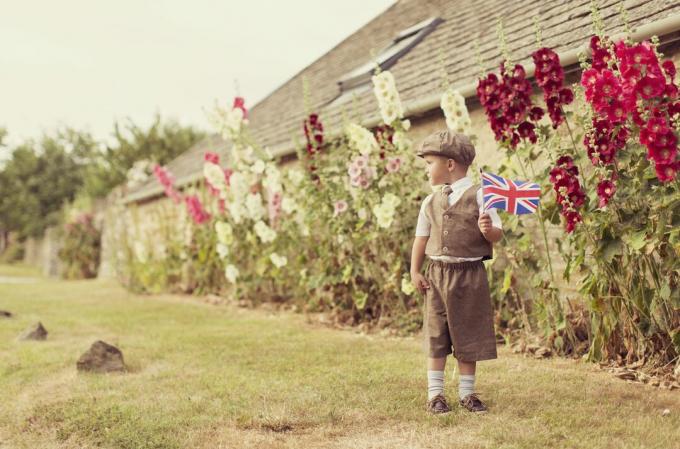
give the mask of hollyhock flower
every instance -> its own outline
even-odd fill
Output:
[[[306,146],[307,153],[310,157],[320,151],[324,143],[323,126],[319,118],[318,114],[312,113],[303,122],[303,129],[307,143]]]
[[[576,224],[582,221],[582,216],[576,211],[568,211],[563,215],[566,220],[566,231],[569,233],[573,232],[576,226]]]
[[[264,243],[269,243],[274,241],[277,235],[275,231],[268,226],[264,222],[260,220],[261,221],[257,221],[253,227],[253,229],[258,238]]]
[[[268,197],[268,202],[267,206],[268,214],[270,222],[274,223],[279,217],[281,212],[283,195],[280,191],[272,192],[270,190]]]
[[[665,80],[661,77],[646,75],[636,84],[636,89],[642,98],[647,99],[660,96],[664,92],[665,84]]]
[[[367,157],[372,153],[379,151],[380,147],[373,133],[372,133],[367,129],[357,124],[349,123],[345,129],[345,134],[349,141],[350,146],[362,155]]]
[[[245,101],[243,97],[235,97],[233,103],[232,109],[238,109],[242,111],[242,115],[244,119],[247,119],[248,112],[245,106]]]
[[[662,63],[662,67],[665,73],[668,75],[672,82],[676,74],[676,68],[674,63],[670,60],[666,60]]]
[[[599,207],[601,208],[605,207],[613,196],[616,190],[616,185],[610,180],[606,179],[599,182],[597,188],[597,192],[599,199]]]
[[[266,212],[263,203],[262,196],[258,193],[252,193],[247,195],[245,199],[245,205],[248,217],[255,221],[260,219],[264,216]]]
[[[600,73],[594,84],[594,101],[597,103],[604,102],[607,100],[616,98],[621,92],[621,85],[619,80],[611,70],[602,70]]]
[[[185,197],[185,201],[188,212],[195,224],[200,225],[210,220],[211,216],[204,208],[198,196],[194,195],[190,195]]]
[[[611,58],[610,52],[606,44],[604,46],[603,44],[598,36],[593,36],[590,41],[590,47],[592,55],[592,68],[597,71],[599,71],[608,68],[608,64]],[[609,43],[608,39],[606,43]]]
[[[233,229],[231,225],[226,222],[219,221],[215,223],[215,230],[217,235],[218,241],[223,244],[228,246],[233,243]]]
[[[556,201],[561,207],[561,214],[565,219],[567,232],[572,232],[577,224],[581,219],[577,209],[585,203],[585,194],[582,189],[577,176],[578,172],[573,163],[573,159],[569,156],[563,156],[558,159],[557,164],[550,172],[550,180],[557,195]]]
[[[208,185],[212,188],[211,193],[220,195],[222,197],[226,196],[227,186],[224,170],[216,164],[211,162],[205,162],[203,168],[203,173]]]
[[[355,158],[352,162],[354,165],[360,169],[364,169],[368,166],[369,160],[368,156],[363,155],[365,156],[360,156]]]
[[[657,140],[648,146],[648,151],[647,158],[654,161],[657,164],[667,164],[671,163],[676,159],[677,153],[677,142],[673,133],[670,132],[668,136],[659,136],[659,141],[662,137],[666,144],[663,144]]]
[[[225,267],[225,277],[231,284],[235,283],[240,273],[236,266],[232,264],[230,264]]]
[[[401,164],[401,158],[397,157],[392,157],[388,159],[386,166],[386,171],[389,173],[394,173],[398,171],[399,171]]]
[[[665,183],[673,181],[676,177],[677,172],[680,170],[680,161],[676,161],[669,164],[656,164],[655,169],[658,178],[661,182]]]
[[[174,179],[171,173],[166,169],[157,164],[156,164],[153,169],[155,177],[158,181],[164,188],[165,194],[170,198],[177,204],[181,201],[182,197],[174,188]]]
[[[489,74],[478,81],[477,94],[480,102],[484,108],[491,128],[497,141],[505,142],[511,149],[515,148],[523,138],[518,130],[519,126],[523,125],[523,131],[524,139],[531,141],[536,141],[535,133],[529,131],[528,126],[523,124],[527,118],[541,116],[540,108],[534,109],[531,100],[531,85],[525,77],[524,67],[517,65],[511,70],[506,70],[504,61],[500,66],[501,80],[494,74]]]
[[[285,256],[278,255],[277,253],[273,253],[270,255],[270,259],[273,265],[278,268],[282,268],[283,266],[287,265],[287,257]]]
[[[447,89],[442,96],[440,104],[445,116],[447,125],[448,128],[459,133],[468,134],[471,126],[471,122],[467,108],[466,109],[465,99],[457,90]]]
[[[338,216],[338,215],[347,211],[348,207],[348,203],[344,200],[339,200],[334,203],[334,212],[333,216]]]
[[[348,175],[353,179],[357,178],[362,172],[362,169],[359,167],[354,163],[349,163],[348,166]]]
[[[213,152],[206,152],[204,155],[204,161],[211,162],[211,163],[219,165],[219,155]]]
[[[374,93],[378,102],[382,118],[385,124],[392,124],[394,121],[403,117],[403,108],[393,75],[388,71],[383,71],[372,77],[372,82],[374,86]]]
[[[654,116],[649,119],[645,127],[650,133],[655,134],[665,134],[670,131],[667,120],[662,116]]]

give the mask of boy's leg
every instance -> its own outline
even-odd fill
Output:
[[[487,406],[479,399],[478,395],[474,393],[474,389],[476,365],[475,361],[468,362],[464,361],[458,361],[458,366],[460,371],[459,390],[460,404],[469,411],[481,413],[487,412]]]
[[[430,357],[427,364],[428,366],[428,401],[439,395],[443,395],[444,390],[446,357],[440,358],[434,358]]]
[[[468,362],[458,360],[459,378],[459,396],[461,400],[466,396],[470,394],[474,393],[474,389],[476,366],[476,361]]]

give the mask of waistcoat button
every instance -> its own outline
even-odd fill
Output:
[[[444,230],[443,234],[444,232],[444,235],[448,235],[448,230]]]
[[[448,251],[448,247],[443,247],[443,251]]]
[[[449,215],[444,215],[444,218],[447,219],[449,218]]]

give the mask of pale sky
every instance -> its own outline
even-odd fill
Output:
[[[247,106],[251,106],[391,5],[393,0],[271,0],[190,0],[107,0],[0,0],[0,125],[8,128],[10,144],[25,138],[38,138],[43,131],[51,132],[63,124],[90,131],[99,139],[108,139],[114,120],[129,117],[136,123],[147,126],[157,110],[165,118],[172,118],[210,130],[204,112],[215,99],[229,103],[236,93],[235,80]]]

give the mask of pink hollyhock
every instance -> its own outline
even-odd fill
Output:
[[[348,207],[348,203],[344,200],[339,200],[334,203],[334,216],[338,216],[338,215],[347,211]]]
[[[270,192],[268,196],[268,212],[269,218],[272,223],[276,221],[279,217],[281,212],[282,194],[281,192],[272,193]]]
[[[219,156],[217,153],[211,152],[206,152],[204,155],[204,161],[210,162],[214,164],[219,165]]]
[[[243,119],[247,119],[248,112],[245,106],[245,101],[243,97],[235,97],[233,103],[232,109],[240,109],[243,113]]]
[[[209,213],[204,209],[202,204],[199,199],[197,195],[190,195],[186,197],[185,196],[185,200],[188,212],[195,224],[200,225],[208,221],[211,217]]]
[[[164,187],[164,191],[166,195],[174,201],[172,202],[179,203],[182,198],[180,194],[174,189],[174,179],[170,172],[166,169],[157,164],[153,167],[154,175],[155,175],[160,184]]]
[[[397,157],[392,157],[388,159],[385,169],[386,168],[387,173],[394,173],[398,171],[399,171],[401,164],[401,158]]]

